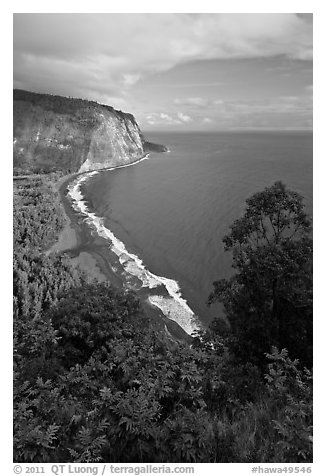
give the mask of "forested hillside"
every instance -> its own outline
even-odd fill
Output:
[[[85,100],[19,90],[14,90],[13,129],[14,173],[19,174],[63,171],[67,173],[72,172],[101,169],[119,165],[124,165],[137,161],[150,151],[157,152],[163,152],[168,149],[164,146],[147,142],[144,137],[133,115],[116,110],[112,107]]]
[[[226,242],[227,249],[237,249],[234,256],[237,274],[231,281],[216,282],[210,301],[218,299],[224,303],[227,320],[217,319],[209,330],[195,337],[191,345],[173,342],[152,327],[135,294],[119,291],[90,279],[71,265],[66,255],[45,255],[64,225],[64,215],[52,184],[56,177],[47,175],[14,182],[14,461],[20,462],[312,462],[312,387],[310,342],[311,298],[309,226],[301,212],[300,199],[279,186],[248,204],[250,211],[246,221],[238,221]],[[271,230],[258,229],[257,215],[263,217],[260,205],[264,203],[271,214],[289,196],[289,208],[296,213],[292,225],[300,231],[297,240],[280,229],[282,220],[287,214],[280,211],[278,240],[265,244]],[[274,200],[274,210],[267,203],[276,195],[281,201]],[[271,269],[276,269],[278,273],[267,279]],[[300,340],[297,348],[293,339]]]

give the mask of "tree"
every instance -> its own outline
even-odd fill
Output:
[[[236,347],[238,354],[257,363],[263,361],[263,353],[270,349],[272,345],[287,348],[291,356],[300,358],[303,363],[312,365],[312,249],[311,224],[304,210],[303,198],[295,192],[288,190],[282,182],[277,183],[254,195],[246,201],[247,205],[243,217],[234,222],[228,235],[224,237],[225,250],[233,250],[233,266],[238,272],[228,280],[224,279],[214,282],[214,290],[209,297],[209,304],[218,301],[222,302],[236,339]]]
[[[200,331],[191,344],[173,341],[153,319],[149,319],[136,296],[131,292],[115,290],[108,285],[91,280],[71,264],[68,256],[48,255],[44,253],[60,230],[60,222],[54,217],[60,212],[51,185],[44,178],[16,187],[15,203],[14,254],[14,461],[25,463],[56,462],[183,462],[279,462],[312,461],[311,443],[311,374],[299,368],[299,363],[289,358],[287,352],[273,349],[266,382],[261,371],[251,362],[240,362],[228,346],[228,326],[219,321],[212,330]],[[294,298],[307,299],[309,289],[299,285],[303,278],[298,272],[298,285],[286,289]],[[235,277],[233,285],[243,293],[245,306],[242,314],[248,319],[247,295],[251,289]],[[231,296],[227,303],[240,312],[240,294],[232,295],[232,286],[224,286]],[[260,280],[252,294],[258,296]],[[241,279],[249,278],[249,271]]]

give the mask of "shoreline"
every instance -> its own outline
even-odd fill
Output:
[[[85,222],[82,214],[73,209],[71,200],[67,194],[68,186],[80,176],[93,171],[77,173],[67,175],[60,178],[54,185],[59,197],[67,221],[65,226],[59,236],[57,241],[48,251],[48,253],[66,253],[71,259],[74,266],[78,267],[87,274],[90,278],[94,278],[101,282],[108,281],[111,285],[120,290],[126,289],[125,283],[123,279],[115,273],[114,265],[117,257],[108,247],[108,240],[98,235],[93,233],[89,225]],[[176,322],[166,317],[160,309],[149,302],[145,293],[140,290],[135,292],[140,300],[143,308],[148,316],[153,322],[156,328],[160,330],[177,341],[181,341],[192,342],[192,337]],[[138,163],[148,158],[149,154],[147,154],[139,160],[125,165],[97,170],[93,172],[99,172],[121,168]]]
[[[100,237],[93,236],[87,224],[83,222],[82,217],[73,210],[71,203],[66,193],[68,185],[79,175],[84,175],[76,173],[64,177],[58,184],[58,189],[59,197],[63,207],[67,222],[59,237],[58,242],[51,247],[51,252],[66,253],[70,258],[74,266],[78,267],[91,277],[101,281],[107,281],[118,288],[122,288],[122,282],[117,279],[112,270],[109,262],[104,252]]]

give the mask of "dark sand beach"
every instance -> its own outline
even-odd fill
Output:
[[[127,289],[123,279],[114,272],[114,265],[116,257],[109,247],[107,240],[97,235],[84,221],[84,217],[72,208],[70,199],[67,195],[67,187],[77,176],[77,174],[73,174],[61,178],[55,185],[55,189],[59,194],[61,202],[63,206],[66,217],[66,224],[59,237],[58,241],[51,248],[48,253],[65,253],[69,255],[74,265],[77,266],[91,277],[96,279],[101,282],[108,282],[115,287],[119,289]],[[156,328],[166,332],[172,336],[174,340],[191,341],[191,337],[175,322],[168,318],[157,308],[151,305],[140,290],[137,294],[140,299],[147,316],[153,319]]]

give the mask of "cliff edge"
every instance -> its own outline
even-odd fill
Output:
[[[150,143],[145,140],[133,115],[116,110],[112,107],[85,100],[45,94],[34,93],[21,90],[14,90],[13,97],[14,101],[13,116],[14,169],[16,173],[33,172],[46,172],[61,170],[67,173],[88,171],[131,163],[140,159],[148,152],[161,152],[169,150],[164,146]]]

